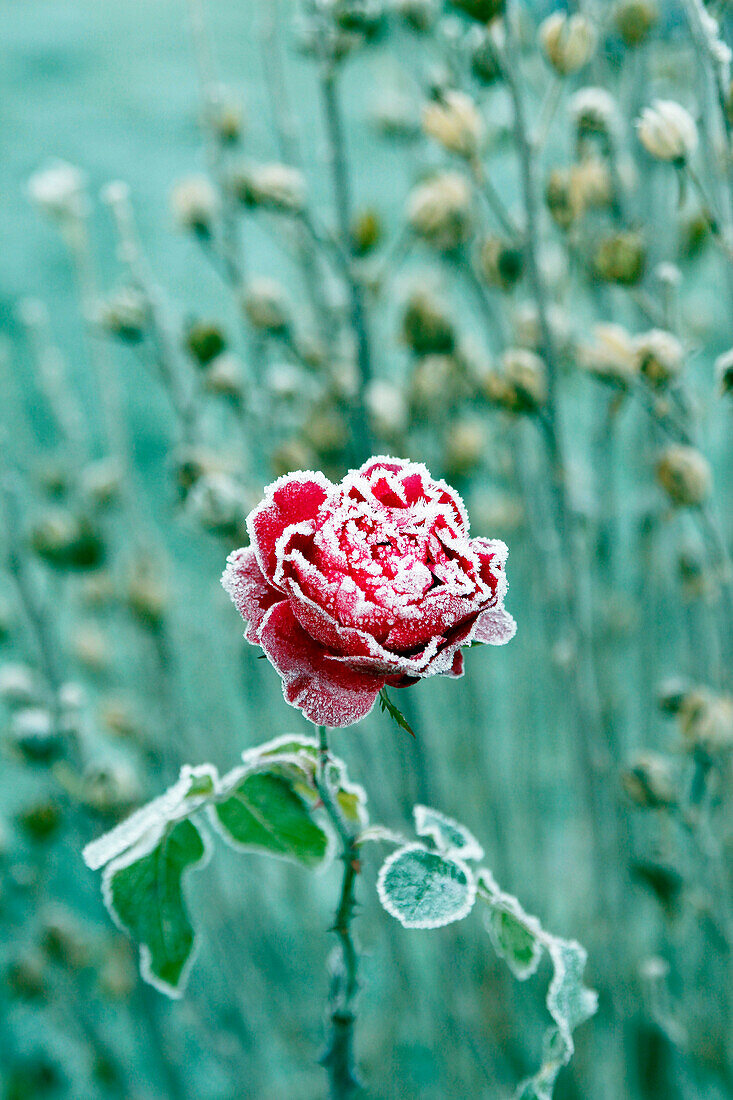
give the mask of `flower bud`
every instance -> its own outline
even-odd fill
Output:
[[[688,681],[678,678],[671,678],[664,681],[659,687],[657,695],[657,705],[663,714],[675,716],[679,713],[686,697],[690,690],[690,685]]]
[[[35,552],[50,565],[60,570],[81,570],[98,568],[103,562],[105,555],[105,548],[99,533],[85,517],[79,517],[61,510],[48,513],[34,528],[32,534],[32,545]]]
[[[59,731],[51,713],[44,707],[31,707],[21,709],[15,712],[10,722],[9,733],[10,742],[17,752],[30,762],[47,763],[56,758],[63,751]]]
[[[209,362],[203,377],[203,386],[209,393],[238,400],[244,395],[244,382],[242,362],[232,353],[224,352]]]
[[[547,401],[547,377],[545,362],[533,352],[522,348],[508,348],[501,357],[501,366],[504,378],[510,388],[514,410],[520,412],[532,412],[542,407]]]
[[[394,9],[411,29],[420,33],[426,33],[432,28],[437,16],[437,5],[436,0],[393,0]]]
[[[699,688],[688,693],[680,709],[679,718],[681,732],[692,745],[701,747],[709,751],[716,751],[730,748],[733,744],[733,697],[726,695],[719,695],[706,688]]]
[[[442,410],[457,397],[462,387],[462,381],[460,367],[457,361],[453,356],[445,354],[429,354],[416,361],[410,380],[410,401],[418,410]]]
[[[312,468],[314,463],[317,459],[313,449],[303,440],[296,437],[287,440],[274,449],[271,458],[271,464],[273,472],[277,477],[294,470]]]
[[[253,328],[272,335],[283,334],[288,330],[290,322],[289,310],[284,291],[280,283],[268,277],[257,277],[250,280],[245,288],[243,304],[244,311]]]
[[[127,602],[131,611],[141,624],[150,629],[156,629],[161,626],[168,599],[168,594],[164,583],[156,571],[151,560],[146,558],[140,558],[135,564],[128,581]]]
[[[485,25],[505,12],[505,0],[450,0],[452,5],[470,17]]]
[[[188,329],[185,335],[185,346],[192,358],[202,367],[206,366],[226,349],[226,340],[221,328],[217,322],[205,321],[195,321]]]
[[[175,221],[184,230],[193,232],[205,238],[210,237],[219,206],[217,193],[211,183],[205,176],[198,175],[184,178],[175,185],[171,193],[170,202]]]
[[[467,39],[467,43],[470,51],[471,71],[476,80],[483,85],[490,86],[496,83],[502,76],[498,55],[490,34],[485,27],[474,25]]]
[[[656,99],[650,107],[644,108],[637,122],[638,135],[646,150],[656,159],[682,164],[696,151],[698,141],[697,126],[689,112],[675,101]]]
[[[419,112],[417,104],[411,95],[392,89],[381,95],[373,111],[373,122],[378,131],[385,137],[407,141],[413,139],[419,135],[421,129]]]
[[[125,814],[140,799],[142,792],[139,779],[131,763],[122,757],[114,757],[106,761],[94,763],[88,766],[83,776],[81,795],[84,804],[101,814],[117,817]]]
[[[453,324],[442,303],[426,290],[415,290],[407,301],[402,321],[402,332],[404,340],[412,352],[419,356],[434,354],[450,354],[455,348],[455,334]]]
[[[488,285],[507,291],[513,288],[522,276],[524,265],[524,260],[521,248],[497,237],[490,237],[483,241],[479,254],[479,266],[484,279]]]
[[[635,341],[635,346],[639,370],[654,387],[662,387],[678,376],[682,369],[684,361],[684,350],[679,340],[669,331],[654,329],[637,337]]]
[[[408,419],[408,411],[404,396],[399,388],[392,383],[384,380],[374,380],[368,385],[365,395],[365,401],[372,428],[376,435],[388,439],[398,437],[406,430]]]
[[[38,686],[34,672],[29,666],[20,663],[10,662],[0,666],[0,699],[9,708],[23,707],[32,705],[38,699]]]
[[[241,138],[245,125],[245,116],[241,105],[224,93],[218,88],[214,97],[207,106],[205,121],[223,145],[234,145]]]
[[[617,117],[616,103],[613,97],[603,88],[589,86],[581,89],[572,96],[569,102],[569,113],[579,137],[596,136],[608,136],[614,129]]]
[[[472,226],[471,195],[470,185],[465,177],[457,173],[446,172],[438,175],[414,188],[409,197],[407,213],[409,222],[414,232],[440,251],[449,252],[455,250],[469,238]]]
[[[478,420],[465,418],[454,422],[450,427],[446,442],[445,460],[446,466],[450,473],[455,476],[466,475],[480,463],[486,440],[485,426]]]
[[[549,62],[559,75],[568,75],[577,71],[587,63],[593,52],[596,40],[596,32],[591,22],[581,14],[568,15],[559,11],[551,14],[544,20],[539,29],[540,44]]]
[[[423,130],[427,136],[431,137],[447,151],[469,159],[476,156],[484,133],[483,120],[473,100],[468,95],[461,91],[449,89],[424,106],[422,116]]]
[[[89,464],[83,469],[80,479],[80,488],[85,502],[96,509],[108,508],[119,496],[121,485],[121,472],[119,463],[115,459],[107,458]]]
[[[659,13],[657,5],[653,0],[620,0],[615,11],[615,24],[619,34],[627,47],[634,47],[643,43],[659,20]]]
[[[545,187],[545,201],[550,214],[557,225],[564,230],[569,229],[581,213],[576,204],[577,199],[572,187],[572,178],[570,169],[566,167],[556,167],[550,171]]]
[[[304,209],[306,188],[304,177],[299,170],[288,165],[279,163],[243,166],[232,177],[231,185],[238,200],[248,207],[259,208],[276,213],[289,214],[299,214]]]
[[[593,156],[589,156],[570,166],[570,191],[572,208],[582,214],[591,209],[607,207],[612,201],[612,184],[610,171],[606,160]]]
[[[715,361],[715,373],[722,395],[733,393],[733,347],[730,350],[720,355]]]
[[[125,286],[98,305],[96,312],[96,322],[98,326],[115,338],[127,343],[136,344],[143,340],[149,326],[149,306],[147,300],[135,287]]]
[[[314,413],[309,418],[303,430],[305,438],[311,445],[318,456],[334,456],[342,452],[348,440],[348,430],[346,422],[342,414],[337,409],[325,409]]]
[[[668,759],[660,754],[652,752],[642,752],[622,774],[622,786],[631,801],[642,807],[656,809],[673,805],[677,798],[673,770]]]
[[[602,240],[597,249],[593,261],[595,271],[599,278],[607,282],[617,283],[624,286],[633,286],[641,280],[646,266],[646,248],[643,237],[639,232],[630,230],[616,233]]]
[[[634,339],[623,326],[609,323],[596,325],[593,331],[594,343],[580,347],[579,361],[582,367],[598,379],[625,390],[636,374],[638,369],[638,358]]]
[[[381,241],[383,234],[383,229],[381,219],[378,213],[372,209],[367,209],[358,214],[351,228],[351,238],[352,250],[356,256],[361,257],[368,255]]]
[[[88,669],[97,673],[103,671],[109,663],[109,650],[105,633],[94,623],[87,623],[81,625],[75,632],[73,640],[74,653],[78,661]]]
[[[49,800],[36,803],[25,809],[18,816],[18,823],[31,840],[40,843],[50,840],[57,832],[62,820],[61,810],[57,802]]]
[[[656,470],[658,482],[665,491],[673,504],[680,506],[696,506],[704,502],[710,494],[712,482],[712,476],[709,464],[703,455],[695,448],[683,445],[672,445],[666,449],[658,460]]]
[[[85,174],[78,168],[61,160],[55,160],[49,162],[30,177],[27,186],[28,194],[33,203],[45,214],[53,220],[60,224],[76,221],[85,216],[88,208],[87,183]]]
[[[187,498],[186,505],[187,511],[196,518],[203,527],[213,533],[234,537],[244,530],[244,519],[250,508],[250,502],[242,486],[233,478],[222,472],[216,472],[202,477],[196,482]]]
[[[42,916],[42,945],[46,955],[54,962],[74,969],[78,969],[89,964],[89,945],[86,930],[81,927],[73,914],[61,907],[53,905]]]

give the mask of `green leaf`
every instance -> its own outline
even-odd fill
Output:
[[[143,842],[108,865],[103,878],[103,893],[106,904],[114,920],[140,947],[140,965],[143,978],[171,997],[181,997],[194,952],[195,936],[187,912],[182,889],[184,873],[203,863],[208,851],[200,833],[192,821],[183,820],[163,828],[157,837],[149,835]]]
[[[530,922],[533,918],[527,918],[523,911],[517,913],[498,905],[491,909],[487,921],[488,929],[497,954],[505,960],[516,977],[520,980],[525,980],[537,971],[542,955],[542,944]]]
[[[319,749],[317,739],[295,734],[285,734],[243,753],[244,765],[251,766],[270,760],[292,763],[302,769],[306,783],[296,785],[296,790],[305,798],[317,803],[320,798],[316,788],[315,779]],[[335,796],[341,810],[348,822],[364,827],[368,823],[367,798],[364,788],[349,779],[345,762],[337,757],[329,755],[327,782]]]
[[[457,821],[433,809],[423,805],[415,805],[413,811],[417,835],[429,837],[442,852],[448,855],[457,856],[465,860],[481,860],[484,855],[482,847],[470,831]]]
[[[402,847],[392,854],[381,867],[377,883],[378,894],[383,907],[407,928],[436,928],[463,918],[470,912],[476,897],[476,884],[469,867],[464,863],[429,850],[419,843]]]
[[[417,737],[402,713],[390,698],[387,693],[386,688],[382,688],[379,694],[379,699],[380,707],[382,712],[387,712],[399,728],[401,728],[414,738]]]
[[[218,779],[216,769],[211,765],[205,764],[195,767],[186,765],[181,768],[179,780],[162,795],[144,805],[113,829],[86,846],[83,852],[83,858],[90,869],[97,870],[149,838],[157,838],[164,826],[186,817],[208,801],[217,787]]]
[[[296,788],[298,779],[283,770],[273,768],[254,772],[245,770],[239,774],[230,795],[208,809],[219,834],[239,850],[255,851],[277,856],[297,862],[309,867],[318,867],[330,853],[330,838],[321,826],[314,821],[311,808]]]

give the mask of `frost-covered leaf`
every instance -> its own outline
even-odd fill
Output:
[[[463,918],[470,912],[476,897],[476,884],[470,869],[465,863],[429,850],[422,845],[414,844],[400,848],[387,859],[380,869],[377,884],[378,894],[383,907],[407,928],[436,928]]]
[[[281,761],[285,759],[295,762],[302,768],[307,781],[307,786],[297,786],[298,791],[303,797],[318,801],[315,779],[319,749],[317,739],[295,734],[285,734],[257,747],[247,750],[242,754],[245,765],[251,766],[270,760]],[[329,755],[327,779],[342,812],[347,820],[362,827],[368,823],[367,798],[364,788],[349,779],[345,762],[337,757]]]
[[[542,956],[542,944],[537,934],[539,927],[538,923],[524,913],[517,904],[517,911],[496,904],[491,910],[487,919],[487,926],[497,954],[505,960],[516,977],[520,980],[526,979],[536,972]]]
[[[417,804],[414,808],[415,831],[420,836],[427,836],[432,840],[437,848],[446,854],[466,860],[481,860],[484,855],[482,847],[468,829],[457,821],[429,807]]]
[[[538,920],[524,911],[517,899],[501,890],[488,870],[482,867],[477,874],[479,897],[488,904],[487,928],[498,954],[505,959],[515,975],[523,981],[537,970],[543,951],[547,951],[553,966],[553,974],[545,1001],[554,1024],[545,1033],[542,1065],[535,1075],[521,1083],[515,1094],[515,1100],[551,1100],[555,1083],[561,1068],[569,1062],[574,1050],[572,1031],[596,1012],[598,996],[583,984],[583,973],[587,958],[584,948],[575,941],[563,940],[546,932]]]
[[[579,943],[549,937],[546,945],[554,966],[554,973],[547,997],[547,1007],[557,1025],[560,1036],[568,1050],[568,1060],[573,1051],[572,1031],[596,1013],[597,1007],[597,994],[583,985],[583,974],[587,959],[587,952]]]
[[[276,769],[249,771],[245,767],[237,777],[226,797],[209,808],[209,813],[219,833],[231,844],[241,850],[262,852],[298,862],[308,867],[315,867],[323,863],[330,851],[330,837],[314,819],[311,807],[297,789],[297,778],[283,769]]]
[[[104,872],[103,891],[106,904],[115,922],[140,945],[140,964],[143,977],[161,991],[173,997],[181,996],[194,951],[195,937],[188,915],[182,890],[183,878],[187,871],[202,864],[208,852],[200,832],[192,822],[186,819],[161,827],[157,836],[149,833],[140,843],[110,863]]]
[[[88,867],[93,870],[97,870],[148,838],[157,837],[166,824],[182,819],[204,804],[214,793],[218,780],[216,769],[211,765],[205,764],[196,767],[184,766],[181,770],[179,780],[162,795],[146,804],[113,829],[85,847],[83,857]]]

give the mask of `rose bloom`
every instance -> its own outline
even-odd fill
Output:
[[[266,489],[264,499],[246,518],[251,546],[232,552],[221,581],[248,625],[245,638],[261,648],[282,678],[285,699],[314,723],[337,727],[347,726],[367,715],[383,686],[405,687],[433,674],[463,675],[462,647],[473,641],[499,645],[511,640],[517,626],[504,608],[506,547],[502,541],[469,537],[468,518],[460,496],[444,482],[432,478],[423,464],[376,456],[335,486],[321,473],[299,471],[281,477]]]

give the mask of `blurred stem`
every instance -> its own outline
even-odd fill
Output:
[[[344,866],[340,896],[332,929],[339,941],[339,955],[333,970],[329,1012],[331,1028],[327,1049],[321,1061],[329,1073],[330,1100],[346,1100],[355,1095],[359,1088],[354,1062],[355,999],[358,989],[358,951],[350,929],[355,907],[355,886],[360,867],[356,838],[347,825],[332,792],[328,778],[329,750],[326,726],[318,726],[317,730],[319,747],[316,774],[316,786],[328,818],[338,838],[341,849],[340,856]]]
[[[372,352],[368,330],[363,288],[355,273],[351,229],[351,196],[346,149],[336,67],[334,63],[328,61],[323,64],[320,83],[324,112],[340,245],[348,259],[344,269],[349,295],[350,320],[356,342],[357,362],[359,377],[359,389],[356,403],[354,433],[359,449],[370,451],[370,443],[364,417],[364,391],[372,376]]]

